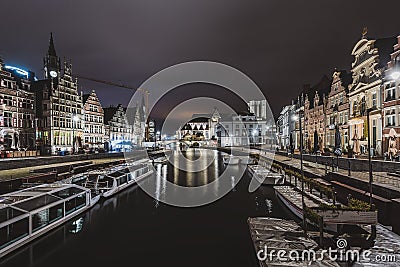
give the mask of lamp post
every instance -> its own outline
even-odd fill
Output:
[[[306,224],[305,211],[304,192],[304,179],[303,160],[303,133],[301,119],[302,112],[300,109],[297,116],[296,114],[293,119],[296,120],[298,119],[299,121],[300,144],[300,160],[301,180],[301,195],[303,219],[302,221],[304,232],[307,233]]]
[[[75,154],[75,124],[78,120],[79,122],[79,118],[75,113],[72,117],[72,131],[73,129],[72,134],[72,154]]]
[[[367,142],[368,142],[367,146],[368,148],[369,176],[369,203],[372,208],[372,203],[373,199],[372,195],[373,191],[373,183],[372,164],[371,150],[370,137],[370,121],[369,123],[370,116],[369,116],[372,111],[376,109],[374,108],[370,108],[366,110],[367,114],[367,125],[368,137]],[[377,237],[376,236],[376,227],[375,225],[371,225],[371,233],[373,238]]]
[[[255,139],[255,137],[258,132],[255,128],[252,132],[253,142],[253,146],[257,145],[256,144]]]
[[[372,168],[371,146],[370,129],[370,112],[374,110],[373,108],[369,108],[366,112],[367,112],[367,131],[368,135],[367,142],[368,155],[369,175],[369,188],[370,196],[369,201],[371,205],[372,203],[372,185],[373,181]]]

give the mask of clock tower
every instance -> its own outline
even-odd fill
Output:
[[[44,63],[45,79],[54,79],[58,77],[59,77],[61,69],[60,59],[57,56],[56,51],[54,45],[53,36],[51,32],[50,35],[49,46],[48,51],[46,56],[44,59]]]

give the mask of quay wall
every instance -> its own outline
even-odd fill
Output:
[[[5,170],[21,168],[53,164],[70,162],[77,161],[83,161],[88,160],[110,158],[114,158],[123,157],[125,153],[119,152],[121,153],[105,153],[89,154],[75,155],[59,156],[55,156],[32,158],[28,158],[8,159],[0,160],[0,170]]]

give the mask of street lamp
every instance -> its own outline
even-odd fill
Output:
[[[297,120],[297,118],[299,122],[300,142],[300,159],[301,179],[301,191],[302,206],[303,218],[302,222],[304,231],[307,232],[306,227],[305,209],[304,194],[304,180],[303,161],[303,133],[301,119],[301,115],[302,111],[300,110],[299,109],[298,115],[294,115],[292,119]]]
[[[373,199],[372,195],[373,191],[373,184],[372,165],[371,153],[370,134],[370,120],[369,122],[370,115],[369,117],[370,113],[371,112],[375,110],[375,108],[369,108],[366,110],[367,116],[367,120],[368,142],[368,152],[369,172],[369,203],[372,208],[372,203]],[[375,237],[376,235],[376,226],[374,225],[371,226],[372,232],[372,236]]]
[[[394,63],[392,70],[390,75],[393,80],[398,80],[400,77],[400,68],[399,64],[400,56],[399,54],[394,60],[395,60]]]
[[[255,136],[258,134],[258,130],[254,129],[252,132],[253,142],[254,147],[256,144],[255,140]]]
[[[75,123],[79,121],[79,118],[75,113],[72,117],[72,127],[73,131],[72,132],[72,136],[73,140],[72,141],[72,154],[75,154]]]
[[[371,150],[370,125],[370,112],[374,111],[376,109],[372,108],[370,108],[366,110],[367,114],[367,121],[368,143],[367,145],[368,149],[368,153],[369,171],[369,182],[370,200],[370,204],[372,204],[372,185],[373,181],[372,168],[372,161]]]

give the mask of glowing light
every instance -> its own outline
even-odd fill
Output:
[[[18,74],[26,77],[27,80],[29,77],[30,72],[29,74],[29,72],[25,70],[14,66],[7,65],[5,66],[4,67],[4,68],[10,70],[14,71]],[[33,77],[35,81],[39,80],[35,77]]]
[[[12,70],[21,75],[26,76],[27,79],[29,76],[29,72],[20,68],[12,66],[6,65],[5,68],[11,70]]]
[[[391,75],[392,79],[397,80],[400,78],[400,71],[394,71]]]

